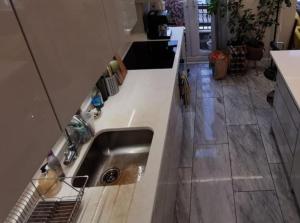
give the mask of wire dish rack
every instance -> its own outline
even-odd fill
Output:
[[[89,176],[79,176],[77,177],[69,177],[59,178],[55,186],[55,196],[51,195],[50,191],[54,191],[52,186],[46,191],[42,193],[38,186],[41,179],[33,179],[27,187],[19,199],[14,207],[9,214],[5,222],[8,223],[70,223],[75,222],[84,193],[85,187]],[[77,178],[79,178],[84,182],[81,188],[76,188],[72,186],[72,181]]]

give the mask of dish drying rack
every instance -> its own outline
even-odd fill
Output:
[[[48,197],[39,193],[38,186],[38,181],[41,179],[32,179],[31,183],[27,187],[9,214],[4,223],[70,223],[75,222],[76,218],[78,214],[88,177],[89,176],[77,176],[75,177],[68,177],[58,178],[61,185],[60,190],[56,197]],[[83,182],[82,187],[78,188],[73,187],[72,184],[73,180],[79,178]]]

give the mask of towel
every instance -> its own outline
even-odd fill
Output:
[[[186,71],[183,71],[180,76],[180,86],[181,98],[183,99],[183,103],[185,107],[188,107],[190,104],[190,96],[191,92],[189,83],[188,79],[188,75]]]

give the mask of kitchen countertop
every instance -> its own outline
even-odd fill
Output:
[[[282,51],[271,51],[271,55],[276,65],[287,85],[298,107],[299,110],[300,108],[300,70],[299,72],[300,64],[300,50],[286,50]]]
[[[166,135],[174,88],[177,76],[183,35],[183,27],[172,28],[172,40],[177,40],[178,44],[173,67],[172,69],[140,70],[129,70],[125,80],[118,94],[109,98],[102,110],[101,117],[94,122],[96,136],[105,131],[129,128],[149,128],[153,130],[154,134],[145,171],[140,181],[135,184],[88,188],[86,188],[80,214],[77,222],[84,223],[88,222],[123,223],[150,223],[155,201],[155,196],[158,183],[163,154]],[[82,146],[78,159],[69,167],[63,167],[67,176],[74,176],[87,153],[92,143],[90,142]],[[63,140],[54,147],[59,148],[66,142]]]

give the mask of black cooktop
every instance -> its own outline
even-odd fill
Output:
[[[170,41],[151,41],[137,42],[133,42],[130,48],[125,57],[124,62],[125,65],[128,70],[151,69],[165,69],[172,68],[176,51],[177,41],[168,40]]]

